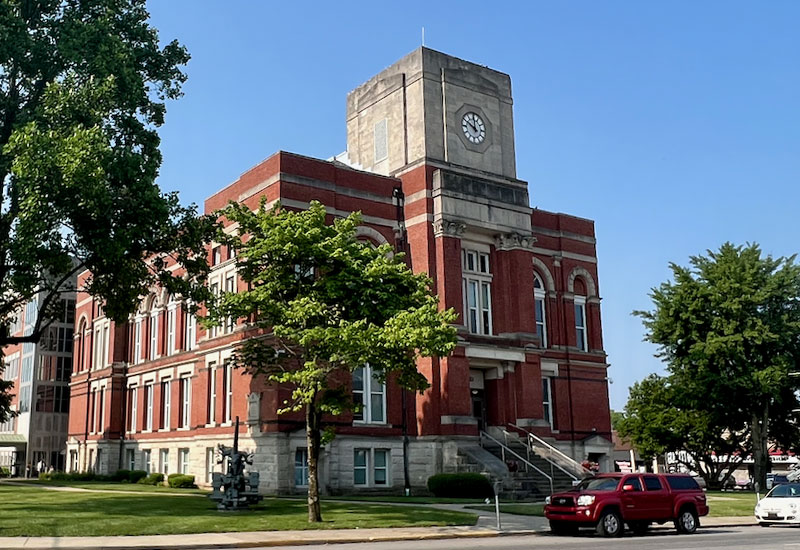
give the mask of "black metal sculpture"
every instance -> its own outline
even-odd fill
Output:
[[[233,448],[218,445],[218,464],[225,464],[227,459],[227,473],[214,472],[212,480],[213,491],[209,497],[216,502],[219,510],[232,510],[245,509],[251,504],[255,504],[264,498],[258,494],[259,476],[257,472],[244,473],[245,465],[252,465],[253,454],[249,453],[239,452],[238,445],[239,417],[236,417]]]

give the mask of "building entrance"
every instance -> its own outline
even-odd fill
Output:
[[[471,389],[472,405],[472,415],[478,420],[478,427],[480,431],[484,431],[486,427],[486,411],[485,390],[481,389]]]

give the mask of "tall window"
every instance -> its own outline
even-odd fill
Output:
[[[179,449],[179,461],[178,463],[179,473],[184,474],[188,474],[189,468],[189,448]]]
[[[233,368],[230,363],[224,363],[224,393],[225,395],[223,421],[229,424],[232,420],[232,398],[233,394],[232,383],[232,374]]]
[[[176,341],[176,310],[174,304],[167,309],[167,332],[166,355],[174,354]]]
[[[180,396],[181,404],[179,424],[181,428],[189,428],[190,422],[190,377],[182,377],[180,380]]]
[[[152,455],[151,450],[143,450],[142,454],[143,458],[143,467],[146,472],[150,474],[152,470],[152,462],[151,464]]]
[[[216,421],[217,391],[217,370],[215,361],[208,364],[208,394],[207,424],[213,425]]]
[[[551,428],[553,427],[552,391],[551,378],[544,376],[542,379],[542,389],[543,411],[544,420],[548,422]]]
[[[138,317],[135,319],[134,330],[133,362],[133,363],[138,364],[141,360],[142,355],[141,351],[142,345],[142,319]]]
[[[491,284],[492,276],[490,267],[489,254],[465,249],[462,253],[462,262],[465,324],[471,333],[488,335],[492,333],[491,294]]]
[[[232,272],[226,276],[225,283],[225,292],[230,293],[236,293],[235,274]],[[227,332],[231,332],[233,330],[235,322],[233,317],[227,317],[225,321],[225,328]]]
[[[153,391],[154,387],[152,382],[144,385],[145,413],[144,431],[153,431],[153,404],[154,398]]]
[[[104,407],[105,403],[104,398],[105,392],[105,388],[100,388],[98,392],[98,397],[99,403],[97,409],[96,429],[94,430],[100,434],[104,429]]]
[[[136,432],[137,428],[138,404],[138,388],[136,387],[129,388],[130,404],[129,409],[130,413],[129,432]]]
[[[295,454],[294,485],[297,487],[304,487],[308,485],[309,474],[308,471],[308,451],[304,448],[297,448]]]
[[[354,420],[369,423],[386,423],[386,398],[385,385],[378,380],[370,366],[366,366],[353,370],[353,400],[356,405],[356,410],[354,413]]]
[[[185,342],[184,346],[186,350],[193,350],[195,346],[196,334],[196,326],[197,324],[195,315],[190,312],[188,304],[184,311],[185,325]]]
[[[158,335],[159,319],[157,310],[152,310],[150,318],[150,335],[149,358],[152,360],[158,358]]]
[[[126,449],[126,465],[129,470],[135,470],[135,453],[134,449]]]
[[[107,321],[101,321],[95,325],[93,347],[93,368],[98,369],[102,368],[108,363],[109,345],[109,325]]]
[[[89,402],[89,406],[90,410],[88,415],[90,423],[90,433],[94,433],[96,430],[95,420],[96,416],[97,396],[96,397],[97,391],[96,389],[92,389],[90,395]]]
[[[212,295],[219,296],[220,292],[220,286],[218,282],[215,282],[210,285],[210,290]],[[209,338],[213,338],[217,336],[219,332],[219,325],[214,325],[209,330]]]
[[[206,448],[206,483],[211,484],[213,481],[213,474],[216,463],[215,448]]]
[[[586,308],[586,298],[581,296],[575,296],[574,300],[575,312],[576,345],[579,350],[586,351],[588,350],[587,341]]]
[[[361,486],[389,486],[389,451],[384,449],[354,449],[354,485]]]
[[[546,291],[541,279],[538,274],[534,274],[534,287],[535,311],[536,333],[539,338],[542,347],[547,347],[546,313],[545,307]]]
[[[169,449],[161,449],[159,456],[159,471],[166,476],[169,474]]]
[[[171,389],[170,380],[163,380],[161,383],[161,424],[159,428],[169,430],[171,423]]]

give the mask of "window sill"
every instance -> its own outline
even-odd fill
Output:
[[[353,426],[362,427],[391,427],[389,423],[385,421],[373,421],[353,420]]]
[[[191,427],[187,426],[183,427],[178,427],[176,431],[190,431],[191,429]]]

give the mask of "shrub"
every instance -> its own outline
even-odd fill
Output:
[[[5,467],[0,467],[0,477],[10,477],[11,475],[11,471],[9,468]]]
[[[137,483],[148,475],[146,471],[142,470],[130,470],[128,480],[131,483]]]
[[[124,469],[118,469],[115,473],[111,475],[111,481],[118,482],[128,482],[130,475],[130,470]]]
[[[172,474],[168,476],[168,485],[172,488],[193,488],[196,486],[194,482],[195,480],[195,475],[176,474]]]
[[[455,474],[437,474],[429,478],[427,484],[429,490],[435,497],[456,498],[474,498],[478,499],[490,498],[494,496],[493,488],[488,478],[480,474],[474,473],[457,473]]]
[[[81,473],[73,472],[74,473],[56,472],[39,474],[39,480],[58,481],[96,481],[108,476],[98,476],[90,471]]]
[[[141,484],[154,485],[158,485],[163,483],[164,479],[164,475],[161,473],[152,473],[141,479],[137,482]]]

